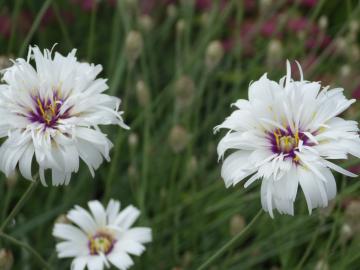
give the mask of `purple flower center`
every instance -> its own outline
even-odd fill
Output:
[[[281,154],[285,155],[285,158],[291,158],[294,162],[298,162],[299,160],[295,152],[298,148],[300,140],[303,144],[308,146],[313,145],[309,141],[308,137],[304,133],[300,131],[293,132],[289,127],[285,130],[277,129],[273,132],[269,132],[268,135],[271,145],[271,149],[273,153],[277,154]]]
[[[93,236],[89,238],[88,246],[91,255],[98,255],[96,254],[102,253],[106,255],[111,252],[113,248],[116,241],[111,234],[110,234],[106,232],[98,232]]]
[[[61,107],[64,101],[64,100],[60,98],[56,91],[51,98],[44,99],[38,96],[33,96],[32,98],[35,104],[35,110],[30,112],[29,116],[28,116],[31,122],[36,122],[44,124],[46,129],[47,127],[56,128],[57,121],[60,119],[69,118],[68,111],[61,113]]]

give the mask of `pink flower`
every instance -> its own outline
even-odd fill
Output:
[[[358,100],[360,100],[360,85],[356,88],[355,89],[352,93],[352,97]]]

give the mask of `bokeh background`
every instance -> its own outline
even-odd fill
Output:
[[[37,186],[25,207],[5,230],[9,234],[31,245],[56,269],[69,269],[70,260],[58,260],[54,251],[56,241],[51,235],[53,224],[75,204],[86,206],[87,200],[98,199],[106,203],[111,197],[120,200],[123,205],[133,204],[143,211],[138,224],[152,227],[154,239],[143,256],[135,259],[134,269],[175,270],[195,269],[248,224],[261,207],[259,193],[260,181],[245,190],[241,184],[227,190],[220,176],[220,164],[217,160],[216,146],[223,133],[213,135],[213,128],[232,112],[230,105],[240,98],[247,98],[248,84],[266,72],[276,81],[285,75],[285,59],[300,61],[307,80],[322,81],[324,86],[343,87],[348,98],[360,98],[360,2],[356,0],[317,1],[313,0],[222,0],[218,1],[204,0],[48,0],[44,1],[0,0],[0,64],[2,69],[11,64],[9,58],[26,57],[28,45],[37,45],[41,48],[51,48],[64,54],[77,47],[78,59],[103,65],[102,77],[108,78],[109,94],[121,97],[127,125],[131,125],[131,132],[115,127],[104,128],[115,145],[111,152],[112,162],[101,165],[94,180],[84,165],[66,187]],[[349,179],[336,175],[339,194],[328,208],[315,210],[309,217],[303,195],[299,191],[295,217],[277,215],[273,220],[265,212],[239,241],[209,267],[210,270],[263,269],[360,269],[360,179]],[[0,190],[0,219],[4,219],[30,184],[18,174],[7,179],[1,173]],[[13,269],[39,269],[30,254],[0,238],[0,248],[12,253],[0,251],[0,262],[13,259]],[[354,172],[360,173],[360,163],[354,158],[340,164]],[[345,113],[345,118],[358,120],[360,116],[359,105],[355,105]],[[292,72],[298,78],[296,67]]]

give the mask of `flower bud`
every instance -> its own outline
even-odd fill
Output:
[[[185,128],[179,125],[175,125],[171,130],[169,136],[169,144],[172,149],[174,153],[178,153],[185,149],[185,148],[187,145],[189,140],[189,136],[188,133]]]
[[[65,214],[62,214],[58,216],[55,221],[55,224],[70,224],[71,222],[67,217]]]
[[[9,58],[8,56],[0,56],[0,71],[9,67],[13,64],[12,63]]]
[[[130,31],[127,36],[125,42],[125,50],[126,56],[128,60],[131,64],[132,65],[134,64],[141,54],[143,49],[143,39],[141,33],[140,33],[136,31]]]
[[[136,148],[138,144],[139,141],[138,136],[136,133],[131,133],[128,138],[128,143],[131,149],[132,148]]]
[[[237,235],[239,233],[245,228],[246,224],[245,220],[241,215],[237,214],[233,216],[230,221],[230,235],[233,236]]]
[[[13,188],[16,184],[18,179],[18,175],[16,171],[10,175],[9,176],[8,178],[7,176],[6,183],[8,188]]]
[[[175,18],[177,15],[177,7],[173,4],[171,4],[167,6],[167,8],[166,12],[168,17],[171,18]]]
[[[320,17],[318,23],[319,27],[321,30],[325,30],[327,28],[328,24],[328,20],[327,16],[324,15]]]
[[[263,13],[267,12],[271,6],[272,4],[272,0],[260,0],[260,12]]]
[[[196,157],[197,156],[192,156],[188,162],[187,168],[187,172],[191,175],[195,173],[197,171],[198,165],[198,161]]]
[[[338,53],[343,54],[346,52],[347,44],[346,39],[341,37],[340,37],[335,40],[335,46]]]
[[[340,242],[345,243],[352,238],[354,234],[352,229],[350,225],[346,223],[342,225],[340,232]]]
[[[141,16],[140,17],[138,23],[141,29],[145,31],[146,32],[150,32],[153,28],[154,25],[153,20],[149,15],[145,14]]]
[[[206,53],[205,63],[208,69],[211,70],[217,66],[219,64],[223,57],[224,53],[224,49],[220,41],[216,40],[210,43],[207,48]]]
[[[139,80],[136,84],[136,92],[137,100],[139,104],[140,105],[145,107],[149,104],[150,100],[150,92],[148,88],[144,82],[145,81]]]
[[[138,178],[139,174],[137,169],[134,165],[130,165],[128,168],[128,175],[130,179],[134,179]]]
[[[200,22],[203,27],[207,27],[209,25],[210,21],[210,16],[208,12],[203,12],[200,16]]]
[[[0,269],[3,270],[11,270],[14,262],[13,254],[12,253],[10,250],[2,249],[0,251]]]
[[[189,77],[185,75],[183,75],[176,81],[175,86],[175,96],[177,105],[181,108],[184,108],[188,106],[192,103],[194,95],[195,89],[195,85],[193,80]]]
[[[346,207],[344,217],[345,223],[349,225],[354,233],[359,233],[360,231],[360,200],[352,200]]]
[[[353,33],[357,34],[359,30],[360,26],[358,21],[356,20],[351,20],[349,24],[349,30],[352,34]]]
[[[352,44],[354,45],[351,45],[349,53],[349,59],[353,62],[358,62],[360,59],[360,50],[357,44]]]
[[[342,66],[341,65],[340,71],[340,75],[341,79],[346,80],[347,80],[350,75],[352,71],[351,67],[349,67],[351,66],[346,64]]]
[[[182,34],[184,32],[186,25],[185,21],[182,19],[180,19],[176,24],[176,29],[178,34]]]
[[[267,48],[267,64],[270,68],[271,67],[275,66],[281,63],[283,59],[283,47],[281,41],[277,39],[274,39],[270,41]]]
[[[330,269],[328,263],[324,260],[322,259],[318,261],[315,266],[315,270],[328,270]]]

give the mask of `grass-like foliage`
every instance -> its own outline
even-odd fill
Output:
[[[129,131],[113,126],[103,128],[114,145],[110,153],[111,161],[103,163],[93,180],[85,164],[81,164],[79,172],[73,175],[69,185],[58,187],[35,185],[28,191],[30,183],[19,174],[7,179],[2,173],[0,184],[0,223],[8,223],[0,231],[0,247],[11,251],[14,258],[13,269],[42,269],[36,256],[27,249],[27,245],[37,252],[53,269],[69,269],[71,260],[58,259],[55,252],[56,241],[51,233],[56,219],[77,204],[85,207],[89,200],[97,199],[105,204],[112,198],[120,200],[123,206],[133,204],[142,211],[137,224],[153,228],[153,241],[141,257],[136,257],[133,269],[179,270],[197,269],[249,224],[261,208],[260,199],[260,181],[246,189],[240,184],[226,189],[220,175],[221,163],[217,161],[216,145],[225,132],[213,134],[213,128],[232,112],[230,104],[241,98],[247,98],[248,84],[266,72],[271,79],[278,81],[286,71],[285,60],[297,60],[303,65],[305,78],[335,87],[344,87],[347,98],[360,97],[360,64],[359,32],[360,5],[356,0],[334,1],[251,1],[243,0],[215,1],[185,0],[181,1],[129,0],[100,1],[64,0],[25,1],[21,0],[0,0],[0,48],[2,69],[8,65],[7,58],[25,57],[29,45],[38,45],[40,49],[50,48],[56,43],[55,50],[65,54],[76,47],[79,60],[102,65],[104,69],[100,75],[108,79],[109,88],[106,93],[121,98],[125,123],[131,127]],[[359,241],[360,229],[360,181],[336,175],[338,194],[327,209],[316,209],[309,216],[304,196],[300,190],[295,205],[295,217],[276,214],[274,220],[263,212],[241,235],[235,242],[203,269],[220,270],[253,269],[360,269]],[[338,162],[343,167],[359,173],[359,163],[354,159]],[[27,189],[28,197],[16,216],[7,218]],[[347,119],[359,120],[359,107],[355,104],[345,114]]]

